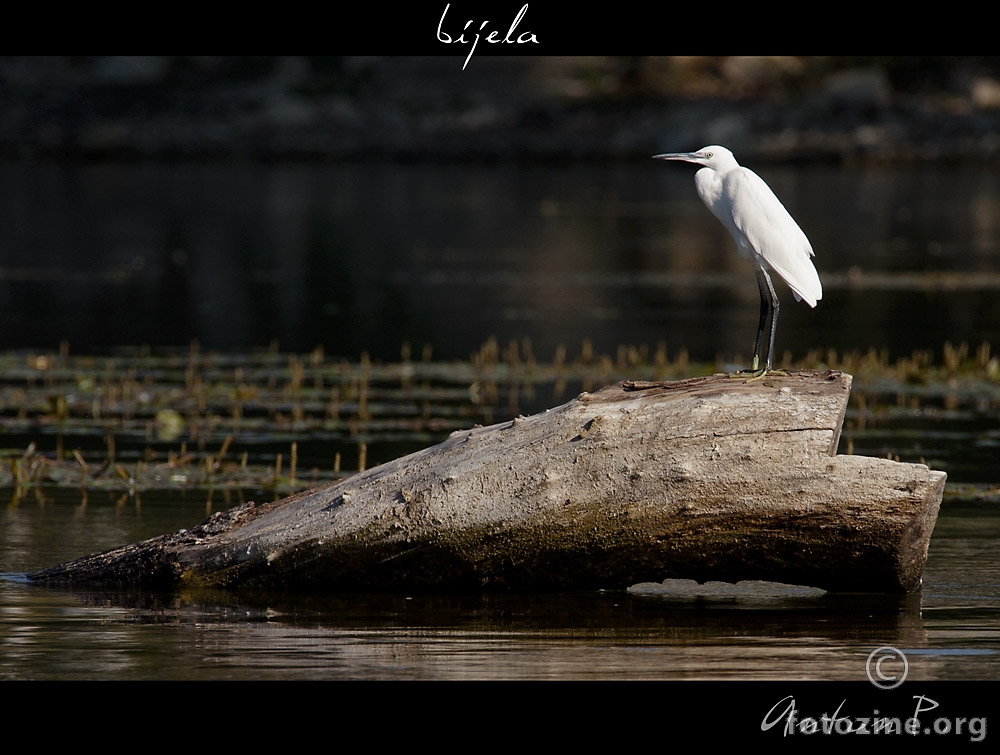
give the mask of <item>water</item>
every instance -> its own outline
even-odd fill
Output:
[[[285,350],[308,351],[321,344],[329,354],[355,358],[364,350],[376,359],[398,359],[404,340],[418,352],[428,342],[439,359],[465,359],[492,335],[502,344],[530,337],[536,356],[549,360],[560,343],[575,354],[587,338],[599,353],[613,353],[619,344],[665,344],[672,356],[685,347],[694,359],[748,357],[757,323],[758,291],[751,268],[736,256],[732,242],[695,195],[690,167],[651,161],[647,164],[554,166],[353,164],[345,165],[183,165],[79,166],[12,164],[0,171],[0,348],[55,347],[65,339],[73,353],[104,353],[122,345],[186,346],[196,337],[205,348],[246,349],[278,340]],[[785,288],[776,349],[801,357],[811,349],[889,349],[894,356],[959,341],[1000,343],[1000,179],[989,171],[942,167],[852,169],[761,167],[762,173],[811,237],[826,290],[815,311],[793,301]]]
[[[465,359],[489,337],[529,344],[540,360],[564,346],[572,357],[588,339],[597,353],[613,353],[620,344],[664,344],[671,357],[686,348],[693,359],[746,360],[757,323],[757,289],[751,272],[695,195],[688,169],[658,165],[182,165],[80,166],[12,164],[0,173],[0,349],[55,348],[65,339],[72,353],[107,353],[125,345],[184,346],[198,338],[202,349],[249,349],[277,340],[283,349],[307,351],[321,344],[328,355],[398,360],[403,343],[432,346],[435,359]],[[553,595],[315,595],[114,593],[37,588],[22,581],[30,570],[195,524],[212,511],[238,502],[187,494],[167,497],[37,490],[4,506],[0,519],[0,679],[865,679],[865,658],[881,644],[905,650],[913,680],[1000,678],[1000,507],[965,494],[947,497],[931,545],[921,595],[907,598],[832,596],[784,585],[640,585],[628,591]],[[1000,344],[1000,181],[989,172],[943,167],[856,169],[762,166],[760,171],[802,224],[814,244],[826,295],[815,311],[792,301],[785,288],[777,351],[886,349],[893,357],[961,342]],[[941,398],[940,405],[877,415],[844,431],[857,453],[927,460],[981,491],[996,486],[996,394]]]

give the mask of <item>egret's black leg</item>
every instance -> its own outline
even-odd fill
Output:
[[[772,366],[775,335],[780,303],[770,277],[764,268],[758,266],[756,270],[757,279],[760,295],[760,315],[758,329],[756,337],[751,372],[753,376],[750,381],[761,379],[769,373],[773,373]],[[768,338],[763,366],[761,366],[761,355],[765,331],[768,333]]]
[[[760,294],[760,306],[759,323],[755,341],[751,371],[756,372],[759,368],[762,343],[770,309],[770,299],[767,288],[762,277],[766,274],[762,268],[758,267],[756,271],[757,280]]]
[[[767,341],[767,352],[764,358],[764,372],[771,370],[771,361],[774,355],[774,335],[778,327],[778,310],[781,306],[770,276],[764,268],[757,267],[757,286],[760,290],[760,321],[757,326],[757,339],[754,345],[753,354],[753,371],[760,369],[760,348],[763,344],[764,332],[767,327],[768,318],[770,318],[771,326]]]

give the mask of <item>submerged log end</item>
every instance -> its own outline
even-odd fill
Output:
[[[271,504],[260,505],[250,502],[213,515],[191,530],[185,529],[78,559],[29,574],[29,581],[54,585],[112,585],[170,589],[187,582],[198,581],[199,566],[192,572],[190,567],[191,555],[200,548],[207,547],[225,533],[246,523],[270,508]]]
[[[127,585],[154,588],[172,588],[182,581],[182,570],[176,559],[172,557],[170,545],[176,536],[166,535],[145,541],[128,545],[105,552],[84,557],[53,567],[28,574],[29,581],[54,585],[78,586],[95,585]]]

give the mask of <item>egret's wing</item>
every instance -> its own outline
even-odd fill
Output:
[[[731,206],[733,224],[738,232],[761,259],[785,281],[798,298],[813,306],[822,298],[822,286],[817,272],[810,258],[814,255],[810,242],[794,220],[764,181],[750,169],[740,168],[729,172],[725,176],[724,194]]]

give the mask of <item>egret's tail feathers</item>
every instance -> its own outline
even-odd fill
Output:
[[[786,270],[775,267],[776,270],[792,291],[796,301],[804,301],[811,307],[815,308],[818,302],[823,297],[822,285],[817,271],[810,261],[805,265],[799,266],[796,275],[790,275]]]
[[[791,294],[795,297],[795,301],[803,301],[811,307],[815,307],[818,301],[823,298],[823,292],[821,291],[815,296],[804,296],[793,288]]]
[[[818,295],[810,296],[804,295],[794,289],[791,290],[796,301],[803,301],[813,308],[815,308],[819,300],[822,299],[822,292],[820,288]]]

